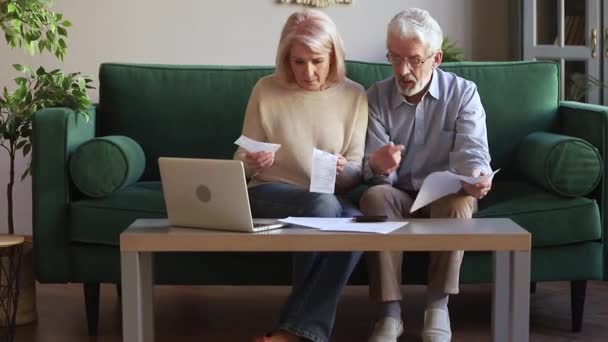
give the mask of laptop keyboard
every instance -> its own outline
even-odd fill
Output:
[[[257,232],[260,231],[282,228],[286,226],[286,223],[277,222],[275,223],[254,223],[253,226],[253,230]]]

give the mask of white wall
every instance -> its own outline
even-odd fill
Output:
[[[62,65],[49,56],[30,57],[20,50],[9,50],[2,39],[0,46],[0,86],[12,86],[12,79],[17,74],[9,67],[16,62],[33,66],[43,65],[49,68],[60,67],[69,72],[78,71],[96,77],[99,64],[103,62],[125,62],[183,64],[236,64],[269,65],[274,64],[274,56],[281,26],[288,15],[301,6],[279,4],[273,0],[55,0],[55,8],[74,24],[69,30],[68,55]],[[352,5],[336,5],[325,10],[335,21],[343,37],[349,59],[383,62],[385,53],[384,38],[386,24],[394,14],[407,7],[418,7],[428,9],[441,24],[445,34],[465,51],[465,58],[473,60],[507,60],[509,55],[508,0],[353,0]],[[22,182],[17,182],[15,189],[15,212],[17,231],[31,235],[31,183],[29,178]],[[6,230],[6,203],[4,184],[0,189],[0,233]],[[0,157],[0,179],[4,183],[8,176],[8,159],[5,152]],[[17,173],[21,174],[27,162],[19,158]],[[99,94],[93,90],[89,95],[96,101]]]

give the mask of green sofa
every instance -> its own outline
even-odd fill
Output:
[[[240,134],[245,107],[252,87],[259,78],[273,72],[272,67],[251,67],[144,65],[107,63],[100,66],[99,104],[90,109],[88,122],[65,108],[46,109],[35,113],[33,120],[33,230],[36,276],[41,283],[83,283],[90,334],[96,334],[100,283],[120,283],[119,234],[137,218],[161,218],[166,216],[157,163],[158,156],[231,158],[235,148],[234,141]],[[494,181],[494,189],[481,203],[477,217],[509,217],[532,233],[532,282],[555,281],[571,281],[572,290],[573,330],[580,330],[587,281],[606,278],[606,178],[593,182],[593,189],[585,196],[562,196],[529,174],[544,176],[540,159],[527,147],[532,132],[548,132],[581,138],[593,145],[603,161],[607,152],[608,107],[559,101],[559,72],[557,64],[549,62],[465,62],[443,64],[442,68],[476,82],[486,113],[493,169],[501,168]],[[156,259],[156,281],[160,284],[288,284],[290,277],[290,255],[286,253],[162,253]],[[76,148],[96,136],[126,135],[141,145],[145,154],[145,169],[138,182],[103,197],[88,198],[74,186],[68,167],[70,158]],[[466,253],[462,268],[461,283],[491,282],[491,255],[487,253]],[[350,61],[347,65],[349,78],[367,87],[391,74],[390,65]],[[426,253],[409,254],[404,278],[409,283],[424,283],[426,276]],[[365,263],[360,263],[351,279],[351,284],[367,284]]]

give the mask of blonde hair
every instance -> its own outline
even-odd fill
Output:
[[[288,83],[293,83],[295,79],[289,63],[290,53],[291,48],[294,43],[299,43],[318,53],[329,53],[331,60],[329,73],[326,81],[333,83],[339,83],[344,81],[345,75],[344,50],[342,40],[338,32],[335,24],[327,14],[317,10],[303,10],[290,15],[283,26],[278,47],[276,59],[276,75],[282,80]]]
[[[387,48],[389,48],[388,43],[391,36],[403,38],[414,38],[426,45],[430,52],[435,52],[441,50],[443,35],[441,27],[436,20],[432,17],[428,11],[416,8],[411,8],[397,14],[389,23],[387,31]]]

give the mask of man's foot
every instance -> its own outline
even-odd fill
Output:
[[[449,314],[448,310],[436,309],[427,309],[424,314],[424,327],[422,331],[422,342],[451,342],[451,332]]]
[[[404,331],[403,324],[402,320],[391,317],[385,317],[378,320],[375,324],[372,334],[368,340],[368,342],[396,342],[399,337]]]
[[[286,331],[280,330],[278,331],[254,338],[253,342],[298,342],[300,341],[299,337],[288,332]]]

